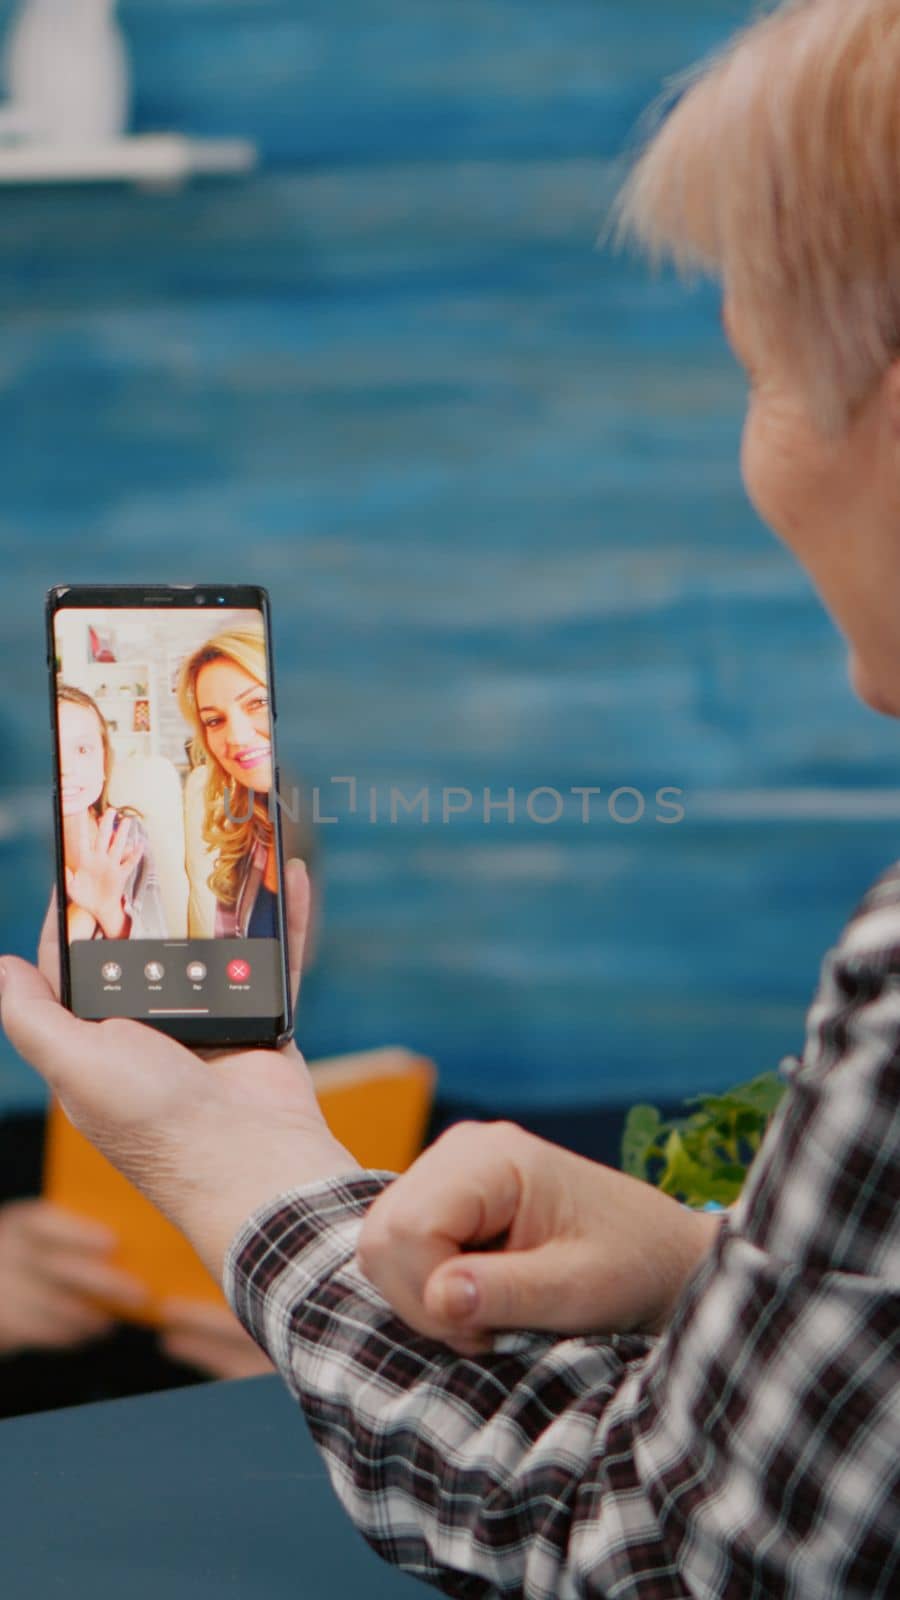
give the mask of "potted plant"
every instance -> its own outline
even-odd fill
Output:
[[[694,1096],[684,1103],[699,1108],[683,1118],[664,1121],[657,1106],[638,1104],[629,1111],[622,1142],[622,1165],[624,1172],[655,1184],[665,1192],[693,1207],[728,1206],[739,1198],[751,1164],[787,1087],[775,1073],[766,1073],[721,1094]]]

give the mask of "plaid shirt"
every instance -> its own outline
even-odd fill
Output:
[[[298,1188],[257,1213],[234,1239],[226,1265],[226,1286],[235,1311],[279,1368],[305,1412],[339,1497],[358,1528],[384,1558],[458,1596],[520,1595],[539,1600],[602,1596],[624,1600],[825,1600],[900,1596],[900,863],[873,887],[824,964],[802,1055],[783,1064],[790,1083],[737,1206],[725,1219],[715,1248],[686,1287],[661,1338],[501,1334],[492,1353],[470,1360],[408,1329],[364,1277],[353,1259],[361,1219],[390,1174],[351,1175]]]

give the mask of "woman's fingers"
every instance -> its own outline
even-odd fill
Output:
[[[59,998],[61,987],[60,956],[57,893],[55,885],[52,890],[40,937],[38,956],[38,968],[50,987],[54,995]]]
[[[298,858],[292,858],[285,865],[285,884],[289,941],[289,960],[291,992],[294,1006],[297,1002],[303,964],[303,957],[309,923],[310,905],[310,884],[306,864]]]
[[[365,1217],[359,1243],[374,1266],[399,1240],[419,1242],[426,1238],[451,1249],[491,1241],[509,1229],[518,1214],[523,1184],[521,1165],[527,1133],[511,1124],[460,1123],[453,1126],[419,1157],[410,1168],[376,1199]]]
[[[35,1285],[138,1305],[147,1299],[146,1291],[139,1281],[109,1262],[108,1257],[116,1242],[114,1233],[110,1229],[74,1215],[39,1199],[8,1203],[0,1213],[0,1224],[7,1259],[18,1263],[21,1271]]]
[[[37,1251],[52,1249],[75,1250],[88,1254],[99,1255],[107,1253],[115,1246],[116,1236],[112,1229],[91,1219],[86,1219],[43,1199],[29,1199],[15,1202],[4,1208],[3,1215],[7,1218],[15,1216],[22,1236],[29,1246]]]
[[[116,1243],[116,1235],[110,1228],[89,1219],[85,1219],[40,1199],[15,1202],[3,1209],[3,1224],[7,1230],[12,1229],[17,1257],[27,1263],[34,1279],[55,1287],[99,1298],[141,1304],[148,1296],[141,1282],[106,1260]]]
[[[461,1254],[436,1269],[424,1287],[423,1302],[427,1314],[445,1322],[448,1328],[464,1334],[474,1329],[541,1329],[559,1333],[584,1331],[586,1317],[597,1317],[597,1332],[603,1327],[602,1306],[597,1305],[597,1251],[582,1251],[574,1242],[554,1241],[533,1249],[483,1254]],[[595,1274],[588,1286],[587,1273]]]
[[[145,852],[145,840],[138,838],[133,847],[127,852],[122,855],[119,862],[123,875],[128,875]]]
[[[364,1220],[357,1246],[357,1259],[362,1270],[401,1315],[420,1331],[442,1338],[451,1332],[467,1337],[455,1316],[448,1321],[442,1279],[430,1301],[426,1299],[426,1285],[439,1270],[448,1271],[448,1264],[464,1265],[469,1258],[461,1252],[467,1247],[497,1240],[511,1231],[520,1215],[524,1184],[523,1165],[531,1159],[530,1136],[510,1124],[460,1123],[450,1130],[374,1201]],[[473,1338],[490,1325],[488,1317],[470,1316],[469,1329]]]
[[[99,822],[97,834],[97,851],[105,852],[109,850],[117,814],[114,807],[110,806],[103,813]]]
[[[198,1368],[216,1378],[228,1380],[265,1375],[276,1371],[272,1363],[262,1350],[245,1333],[241,1342],[236,1339],[223,1340],[205,1333],[164,1334],[160,1341],[162,1350],[169,1358]]]
[[[71,1120],[133,1181],[147,1170],[151,1159],[151,1133],[159,1136],[161,1123],[177,1128],[187,1111],[204,1106],[211,1088],[207,1071],[189,1050],[163,1034],[129,1020],[83,1021],[62,1007],[37,969],[11,955],[0,958],[0,993],[2,1024],[12,1044],[54,1088]]]
[[[626,1236],[623,1244],[604,1233],[609,1206],[603,1202],[611,1186],[631,1182],[509,1124],[457,1124],[373,1202],[362,1225],[357,1248],[358,1265],[398,1313],[413,1326],[465,1353],[486,1349],[485,1336],[504,1329],[531,1328],[563,1333],[618,1328],[629,1307],[627,1285],[635,1274]]]
[[[120,866],[130,868],[144,853],[146,842],[132,819],[124,819],[123,823],[116,831],[113,838],[117,861]]]
[[[159,1309],[162,1324],[170,1333],[201,1333],[220,1336],[249,1338],[235,1315],[228,1307],[211,1302],[202,1302],[176,1297],[169,1297],[161,1302]]]
[[[0,1347],[11,1350],[31,1348],[67,1348],[101,1336],[111,1331],[115,1324],[115,1318],[66,1291],[33,1284],[22,1289],[4,1321],[3,1334],[0,1338]]]
[[[76,1018],[60,1005],[47,979],[36,968],[14,956],[4,956],[0,965],[0,999],[3,1028],[15,1049],[61,1094],[68,1086],[74,1070],[77,1074],[82,1059],[91,1048],[90,1040],[96,1035],[96,1026]]]
[[[231,1310],[222,1306],[173,1298],[164,1302],[160,1308],[162,1320],[161,1336],[163,1349],[171,1357],[200,1367],[221,1377],[249,1376],[274,1370],[270,1361],[249,1336]]]
[[[112,862],[121,864],[131,842],[133,834],[133,827],[130,817],[121,817],[118,826],[112,825],[108,834],[107,854]],[[106,817],[112,815],[111,807],[102,820],[106,822]]]
[[[39,1275],[54,1287],[89,1297],[135,1306],[145,1303],[148,1297],[144,1285],[127,1273],[103,1261],[71,1253],[67,1254],[55,1251],[48,1253],[35,1262]]]

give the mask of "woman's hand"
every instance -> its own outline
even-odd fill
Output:
[[[161,1305],[162,1322],[160,1341],[163,1352],[172,1359],[188,1363],[218,1379],[233,1379],[273,1373],[276,1369],[229,1309],[217,1305],[173,1298]]]
[[[356,1161],[334,1140],[321,1114],[307,1067],[296,1047],[215,1053],[204,1059],[162,1033],[132,1020],[83,1021],[61,1007],[53,990],[60,978],[55,909],[51,902],[41,939],[40,971],[9,955],[0,962],[3,1026],[14,1047],[48,1080],[73,1124],[189,1238],[215,1277],[220,1280],[225,1252],[236,1231],[257,1207],[299,1184],[359,1169]],[[297,992],[308,911],[310,885],[302,862],[289,862],[286,876],[292,989]]]
[[[144,843],[127,817],[115,828],[116,811],[110,806],[103,814],[93,836],[87,812],[80,813],[76,868],[66,867],[66,887],[70,902],[91,916],[107,938],[127,937],[129,921],[123,906],[123,895],[129,877],[144,851]]]
[[[95,918],[81,907],[70,902],[67,907],[66,919],[67,923],[67,936],[70,943],[79,939],[93,939],[96,926]]]
[[[716,1239],[721,1219],[694,1213],[647,1184],[572,1154],[509,1123],[461,1123],[451,1128],[371,1204],[356,1249],[359,1266],[403,1319],[419,1331],[470,1355],[491,1349],[491,1332],[506,1329],[545,1329],[556,1333],[661,1332],[684,1285]]]
[[[89,1297],[105,1298],[138,1306],[146,1299],[146,1291],[137,1281],[105,1260],[115,1245],[115,1236],[106,1228],[83,1219],[41,1199],[27,1199],[0,1206],[0,1353],[9,1355],[29,1348],[61,1348],[75,1345],[109,1332],[115,1321]]]

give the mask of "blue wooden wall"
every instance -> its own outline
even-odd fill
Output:
[[[307,984],[300,1038],[313,1053],[399,1039],[436,1055],[446,1092],[498,1108],[684,1094],[768,1067],[796,1045],[820,957],[869,878],[896,853],[895,730],[854,703],[840,649],[802,579],[743,502],[736,461],[744,391],[719,332],[717,299],[595,248],[630,130],[664,77],[709,48],[747,11],[738,0],[628,0],[124,0],[120,11],[134,55],[137,126],[252,136],[263,150],[259,175],[172,192],[0,190],[0,546],[3,580],[0,812],[0,944],[31,952],[49,880],[48,747],[41,609],[44,588],[57,581],[243,579],[266,582],[274,593],[284,762],[324,789],[332,775],[356,775],[367,805],[319,829],[325,909],[318,968]],[[429,790],[437,812],[445,785],[526,796],[536,786],[635,786],[648,794],[648,816],[632,826],[615,825],[598,803],[587,827],[574,800],[558,825],[468,816],[389,823],[389,786]],[[5,1103],[38,1099],[37,1083],[4,1047],[0,1087]],[[662,784],[684,789],[685,821],[657,825],[653,795]],[[368,787],[378,790],[381,818],[368,819]]]

